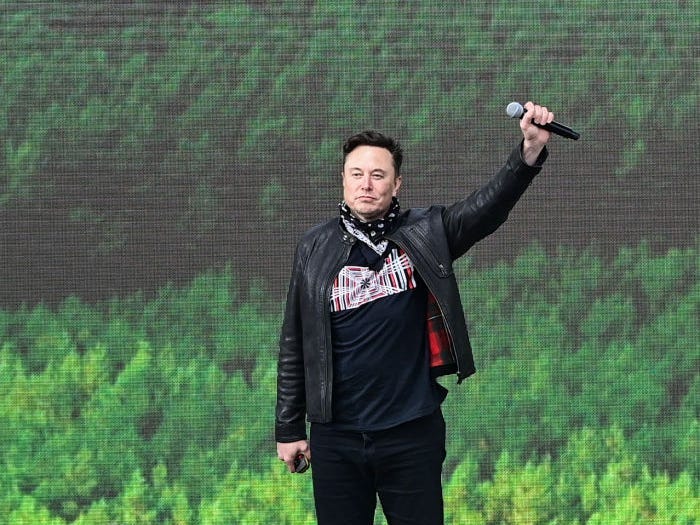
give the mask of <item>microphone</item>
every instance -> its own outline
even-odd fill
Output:
[[[566,138],[574,140],[577,140],[581,137],[579,133],[566,126],[555,121],[545,124],[535,124],[536,126],[547,130],[553,133]],[[516,118],[521,119],[527,110],[518,102],[512,102],[507,105],[506,112],[510,118]]]

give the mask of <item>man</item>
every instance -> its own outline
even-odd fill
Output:
[[[389,525],[414,524],[434,525],[443,523],[441,476],[445,452],[445,424],[439,407],[447,392],[434,378],[455,372],[460,382],[475,371],[465,321],[452,263],[478,241],[498,229],[545,161],[550,133],[534,124],[552,123],[553,113],[528,101],[520,126],[524,137],[500,171],[484,187],[451,206],[401,211],[397,197],[401,184],[402,149],[396,141],[372,130],[350,137],[344,145],[343,194],[339,217],[313,228],[304,235],[297,246],[280,340],[276,433],[278,457],[294,472],[296,458],[313,458],[312,476],[318,524],[372,525],[378,496]],[[306,433],[306,418],[310,423],[310,441]]]

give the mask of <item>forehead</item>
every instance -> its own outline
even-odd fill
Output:
[[[385,169],[393,169],[393,158],[391,152],[385,148],[367,145],[361,145],[352,150],[347,156],[344,165],[346,169],[359,168],[371,168],[375,167]]]

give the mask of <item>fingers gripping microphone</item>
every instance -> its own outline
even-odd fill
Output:
[[[580,138],[580,134],[570,128],[555,121],[549,123],[540,125],[541,124],[535,124],[536,126],[547,130],[553,133],[566,138],[574,140],[578,140]],[[521,119],[527,110],[518,102],[512,102],[506,107],[506,112],[509,117]]]

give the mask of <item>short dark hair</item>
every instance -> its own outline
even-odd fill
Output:
[[[365,145],[379,147],[386,149],[391,153],[397,177],[399,175],[403,157],[403,151],[399,142],[393,138],[373,130],[368,130],[356,134],[348,138],[343,145],[343,163],[350,152],[359,146]]]

